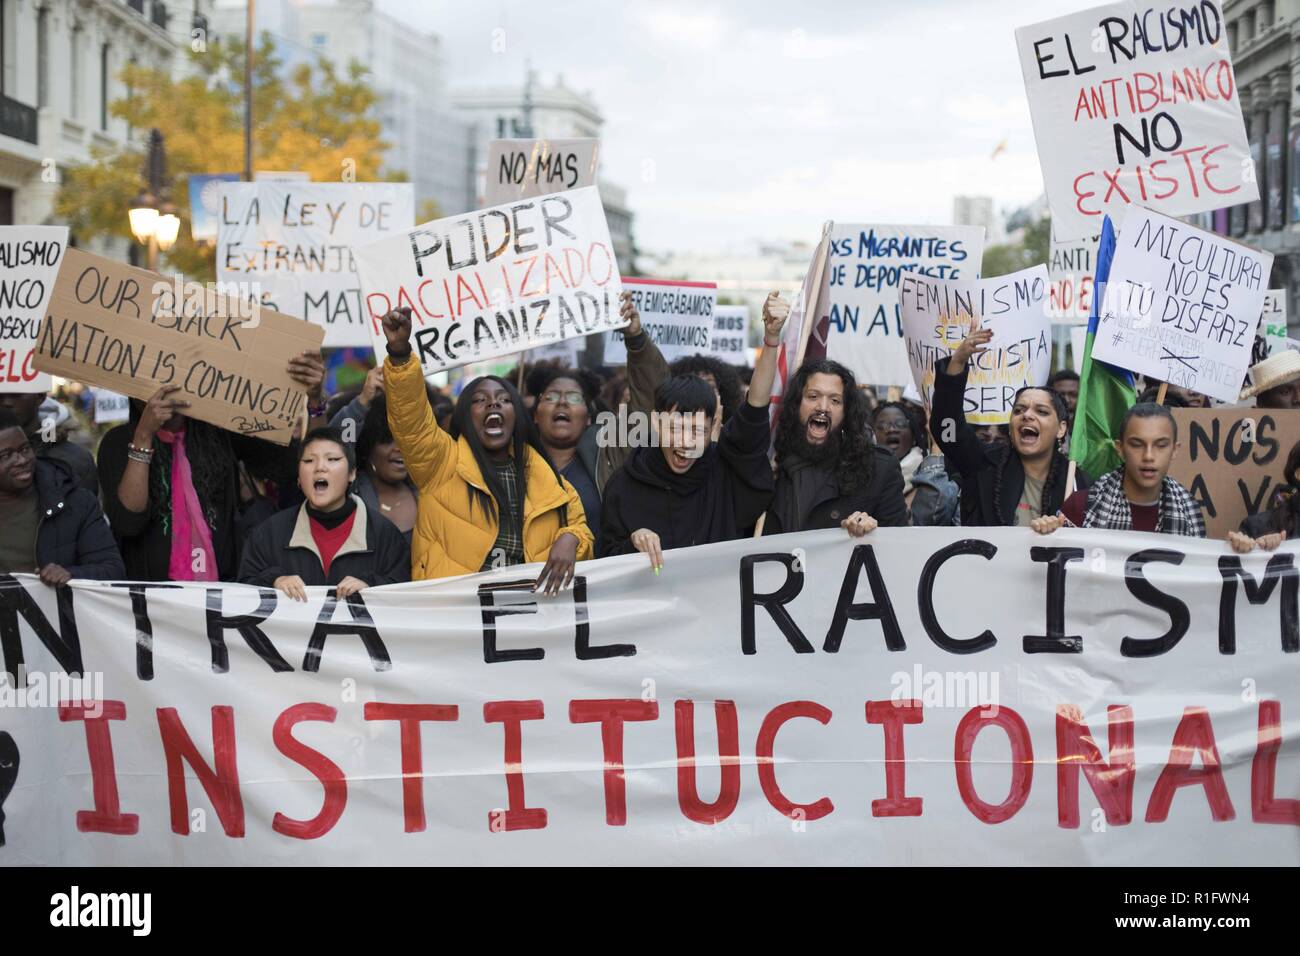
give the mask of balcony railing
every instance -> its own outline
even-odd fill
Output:
[[[0,134],[24,141],[34,145],[38,144],[37,125],[37,110],[0,93]]]

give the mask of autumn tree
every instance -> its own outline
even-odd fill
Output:
[[[383,162],[390,145],[380,138],[380,124],[373,114],[377,96],[364,79],[366,69],[353,61],[342,73],[328,60],[296,66],[284,77],[269,34],[263,34],[253,62],[253,169],[305,171],[313,181],[402,181],[406,174],[384,169]],[[169,194],[182,220],[180,235],[166,257],[169,267],[197,279],[214,279],[213,248],[193,241],[189,231],[188,176],[241,171],[244,165],[244,43],[238,39],[209,42],[203,51],[189,53],[194,70],[178,81],[165,70],[128,65],[121,74],[130,95],[111,104],[112,115],[125,119],[133,130],[158,129],[164,135]],[[134,198],[146,189],[142,142],[93,152],[90,161],[65,168],[55,210],[81,239],[104,235],[131,236],[126,212]]]

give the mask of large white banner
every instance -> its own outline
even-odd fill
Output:
[[[1132,209],[1120,230],[1092,354],[1096,359],[1235,404],[1251,362],[1252,349],[1261,317],[1274,256],[1141,208]]]
[[[1045,385],[1051,370],[1051,332],[1047,312],[1049,279],[1045,266],[1040,265],[1005,276],[980,280],[938,280],[915,274],[904,275],[900,288],[900,306],[910,367],[915,385],[928,406],[932,398],[936,363],[945,363],[976,323],[994,333],[985,351],[972,357],[964,398],[966,419],[977,426],[1008,423],[1016,391],[1025,385]]]
[[[252,183],[225,183],[220,186],[220,208],[216,258],[219,282],[240,283],[232,291],[244,298],[260,289],[259,301],[268,308],[322,325],[326,330],[324,347],[368,346],[371,341],[363,310],[353,250],[383,237],[408,230],[414,225],[413,186],[409,183],[323,183],[265,180]]]
[[[33,363],[39,327],[49,306],[62,257],[67,246],[68,230],[65,226],[0,226],[0,391],[28,393],[48,391],[52,385],[50,376],[37,370]]]
[[[642,278],[624,278],[622,287],[631,293],[632,303],[639,313],[643,330],[667,362],[697,354],[710,355],[717,295],[716,283]],[[627,351],[622,332],[612,332],[606,337],[604,357],[607,365],[626,365]]]
[[[1300,655],[1297,651],[1297,545],[1236,558],[1222,542],[1129,533],[1064,531],[1045,539],[1022,529],[881,529],[857,544],[838,530],[669,551],[659,577],[640,554],[581,564],[574,590],[550,599],[529,591],[538,566],[363,592],[343,604],[314,588],[305,604],[247,586],[76,584],[58,595],[30,577],[0,578],[0,643],[8,669],[24,664],[27,691],[0,695],[0,767],[5,865],[727,864],[1300,865]],[[64,669],[84,668],[86,687],[59,686]]]
[[[976,279],[980,273],[984,242],[984,227],[971,226],[922,226],[835,223],[832,231],[830,269],[830,322],[827,356],[850,367],[860,383],[902,387],[912,381],[897,293],[904,275],[915,274],[938,279]]]
[[[1180,0],[1159,4],[1144,0],[1125,0],[1017,29],[1016,38],[1054,229],[1062,241],[1098,234],[1104,213],[1115,216],[1130,204],[1140,204],[1173,215],[1184,215],[1258,200],[1259,193],[1228,48],[1227,25],[1219,4],[1208,0]]]
[[[427,374],[586,335],[621,328],[626,324],[619,314],[620,278],[600,197],[594,186],[528,199],[426,223],[400,235],[367,245],[355,252],[370,336],[380,358],[386,353],[381,318],[394,308],[411,307],[413,320],[412,348]]]

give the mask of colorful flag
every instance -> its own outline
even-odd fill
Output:
[[[1135,381],[1132,372],[1092,359],[1092,351],[1097,332],[1116,243],[1115,233],[1110,217],[1105,216],[1097,253],[1097,266],[1080,376],[1079,394],[1070,443],[1070,457],[1089,479],[1095,479],[1121,465],[1121,459],[1114,445],[1125,413],[1136,401]]]
[[[804,360],[826,358],[826,341],[829,334],[829,311],[830,307],[829,284],[830,273],[829,264],[830,240],[833,222],[824,223],[823,232],[800,290],[791,306],[791,311],[783,331],[778,353],[777,370],[771,391],[770,422],[774,433],[780,413],[782,400],[787,384]]]

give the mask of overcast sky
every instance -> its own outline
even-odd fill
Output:
[[[1043,191],[1013,29],[1097,4],[1082,0],[932,0],[686,2],[583,0],[378,0],[380,8],[444,39],[448,85],[522,83],[527,59],[547,83],[563,72],[567,86],[591,92],[604,117],[602,175],[627,188],[638,243],[644,250],[716,250],[745,239],[816,239],[822,220],[928,223],[949,222],[954,194],[991,195],[998,210],[1028,203]],[[505,52],[492,52],[493,30],[504,29]]]

